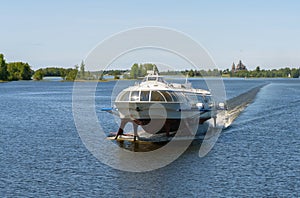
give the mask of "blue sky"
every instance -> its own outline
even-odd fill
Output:
[[[97,44],[106,38],[116,33],[127,29],[144,26],[159,26],[174,29],[186,33],[203,46],[210,54],[220,69],[230,68],[233,61],[237,63],[240,58],[248,68],[253,69],[259,64],[262,68],[300,67],[300,3],[296,1],[196,1],[129,1],[98,1],[94,0],[60,1],[42,1],[35,0],[20,1],[12,0],[10,1],[0,1],[0,17],[1,21],[0,38],[0,53],[4,54],[7,61],[22,61],[27,62],[35,69],[42,67],[53,66],[71,67],[80,63]]]

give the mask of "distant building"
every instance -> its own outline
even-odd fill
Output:
[[[232,68],[232,72],[245,71],[247,71],[247,69],[245,65],[243,64],[241,60],[240,60],[238,64],[235,66],[235,64],[233,61]]]

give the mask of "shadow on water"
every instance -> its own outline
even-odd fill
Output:
[[[155,150],[160,148],[166,145],[168,143],[166,142],[155,143],[149,142],[142,142],[144,143],[138,142],[134,142],[123,140],[119,140],[117,141],[113,141],[120,147],[126,149],[130,151],[137,152],[147,152]]]

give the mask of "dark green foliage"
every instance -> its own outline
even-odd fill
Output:
[[[54,76],[62,76],[62,72],[64,75],[64,70],[66,69],[54,67],[47,67],[49,68],[44,68],[43,70],[44,76],[51,76],[49,77]]]
[[[293,68],[292,69],[285,67],[287,68],[283,68],[276,70],[277,69],[267,70],[261,70],[259,66],[254,70],[252,71],[239,71],[232,74],[233,77],[244,77],[265,78],[288,78],[286,77],[298,78],[299,76],[299,69]]]
[[[181,71],[175,71],[167,70],[169,71],[163,71],[159,73],[162,75],[182,75],[183,72]]]
[[[132,66],[129,74],[128,70],[110,70],[94,72],[85,72],[85,65],[83,61],[81,62],[80,67],[77,65],[75,65],[75,69],[70,68],[68,69],[53,67],[49,67],[44,69],[39,69],[33,73],[28,63],[18,62],[6,63],[3,54],[0,54],[0,81],[13,80],[31,80],[31,77],[36,80],[42,80],[44,76],[61,76],[64,80],[73,81],[77,78],[78,79],[85,79],[89,80],[102,79],[104,75],[113,75],[115,79],[119,79],[122,74],[124,78],[138,79],[137,78],[147,75],[147,71],[152,70],[156,71],[158,74],[158,70],[155,64],[148,63],[140,65],[136,63]],[[295,78],[299,78],[300,74],[300,68],[286,68],[267,70],[262,69],[258,66],[253,70],[244,70],[232,71],[228,69],[222,71],[217,69],[210,70],[197,70],[173,71],[169,71],[161,72],[162,75],[177,75],[181,74],[185,76],[188,75],[191,77],[220,76],[220,75],[234,77],[246,77],[261,78],[259,77],[268,78],[284,78],[288,77]],[[77,70],[80,68],[80,71]]]
[[[234,72],[232,72],[228,69],[222,70],[215,69],[211,70],[212,69],[204,70],[196,70],[174,71],[164,71],[160,73],[163,75],[178,75],[180,74],[184,76],[188,75],[190,77],[207,77],[205,76],[213,77],[217,77],[224,74],[224,76],[247,78],[288,78],[286,77],[298,78],[300,74],[300,68],[291,68],[293,69],[286,67],[286,68],[267,70],[262,69],[260,68],[262,67],[258,66],[253,70],[242,70]],[[144,76],[147,70],[151,70],[155,66],[155,70],[157,70],[156,66],[154,64],[134,64],[131,68],[129,77],[133,79]]]
[[[190,77],[194,77],[195,76],[195,72],[191,69],[188,73],[189,78]]]
[[[76,79],[77,74],[78,70],[76,69],[69,68],[69,69],[53,67],[48,67],[50,68],[39,69],[36,71],[35,72],[33,76],[33,79],[38,80],[43,80],[43,77],[50,76],[61,76],[64,80],[73,81]]]
[[[40,69],[36,71],[35,72],[33,76],[33,79],[36,80],[42,80],[44,76],[44,74],[43,69]]]
[[[0,54],[0,80],[6,81],[7,79],[8,81],[8,76],[7,65],[5,61],[4,56],[3,54]]]
[[[242,70],[234,72],[229,71],[229,69],[224,70],[222,71],[217,69],[211,70],[193,70],[177,71],[173,71],[161,72],[162,75],[176,75],[181,74],[185,76],[187,75],[191,77],[195,76],[196,77],[215,76],[219,76],[223,74],[224,76],[248,78],[248,77],[257,78],[288,78],[286,77],[298,78],[300,74],[300,69],[294,68],[291,69],[286,67],[286,68],[267,70],[261,69],[260,66],[256,66],[255,70]]]
[[[256,72],[260,72],[260,66],[257,66],[256,68]]]
[[[68,69],[67,71],[66,80],[69,81],[74,81],[76,78],[78,71],[77,69]]]
[[[194,70],[190,69],[192,70],[186,70],[181,72],[181,74],[185,76],[188,75],[190,77],[197,77],[212,76],[220,76],[222,72],[217,69],[212,70],[208,69],[210,70]],[[172,73],[174,73],[173,71]],[[177,73],[176,71],[175,73]]]
[[[7,63],[8,80],[12,81],[21,80],[31,80],[31,77],[33,72],[30,67],[28,63],[18,62]]]
[[[299,72],[300,69],[293,68],[291,71],[291,77],[294,78],[299,78],[300,74],[300,70]]]
[[[117,71],[117,70],[113,72],[114,79],[120,79],[119,74],[120,76],[120,71]]]
[[[104,75],[111,75],[112,76],[117,75],[121,75],[129,70],[107,70],[103,71],[93,72],[93,74],[100,75],[100,73]]]
[[[60,75],[64,80],[65,78],[67,74],[67,73],[66,69],[62,68],[59,69],[60,73]]]

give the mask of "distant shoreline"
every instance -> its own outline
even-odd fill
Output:
[[[18,80],[20,81],[31,82],[29,81],[40,82],[107,82],[120,81],[137,80],[139,79],[115,79],[97,80],[84,80],[80,79],[78,80],[73,80],[75,81],[67,80],[57,80],[59,81],[51,80]],[[298,79],[300,78],[281,77],[246,77],[248,78],[240,77],[236,77],[218,76],[207,76],[203,77],[188,77],[188,79],[202,79],[209,78],[213,79],[214,78],[231,79],[268,79],[295,79],[293,80]],[[14,82],[18,82],[16,81],[4,81],[0,80],[0,83],[5,83]],[[164,76],[164,77],[168,78],[168,76]],[[184,79],[184,77],[183,77],[179,79]]]

